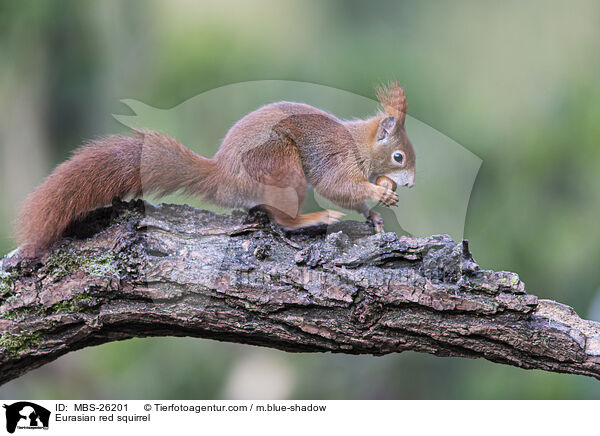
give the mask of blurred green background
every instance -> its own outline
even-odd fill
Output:
[[[382,80],[399,78],[409,97],[409,114],[455,140],[484,160],[472,194],[465,231],[476,259],[484,268],[517,271],[531,293],[572,305],[581,316],[600,320],[600,4],[596,1],[509,1],[505,2],[457,1],[252,1],[0,1],[0,254],[15,248],[11,225],[21,201],[48,173],[85,139],[128,130],[110,115],[129,111],[118,101],[129,97],[159,108],[169,108],[204,91],[235,82],[269,79],[303,81],[325,85],[373,98],[373,85]],[[479,360],[440,358],[412,353],[384,357],[296,354],[190,338],[155,338],[108,344],[69,354],[0,388],[0,398],[246,398],[393,399],[600,398],[600,383],[594,379],[516,369]]]

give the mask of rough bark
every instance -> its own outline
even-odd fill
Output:
[[[191,336],[259,345],[291,351],[384,354],[411,350],[443,356],[483,357],[494,362],[558,372],[581,374],[600,378],[600,323],[583,320],[568,306],[529,295],[516,273],[481,270],[472,258],[466,242],[456,243],[449,236],[399,237],[395,233],[374,234],[369,224],[346,221],[333,226],[284,233],[259,214],[222,215],[185,206],[143,204],[118,202],[71,227],[70,234],[40,260],[27,261],[12,253],[0,261],[0,384],[9,381],[68,352],[106,342],[144,336]]]

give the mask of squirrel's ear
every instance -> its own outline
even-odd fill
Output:
[[[385,85],[380,86],[377,90],[377,97],[384,110],[388,115],[395,116],[398,120],[400,125],[404,125],[407,109],[407,102],[404,90],[397,81],[395,81]]]
[[[396,127],[398,120],[393,116],[389,116],[382,119],[379,123],[377,134],[377,140],[380,141],[385,140],[388,136],[392,135]]]

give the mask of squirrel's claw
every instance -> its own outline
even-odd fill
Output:
[[[378,196],[377,200],[387,207],[393,206],[397,204],[399,200],[398,194],[394,191],[390,189],[384,187],[378,186]]]

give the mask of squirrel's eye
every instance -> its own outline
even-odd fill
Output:
[[[395,161],[400,164],[402,164],[404,159],[404,156],[402,152],[398,151],[396,151],[395,153],[394,151],[392,158],[393,156],[394,161]]]

